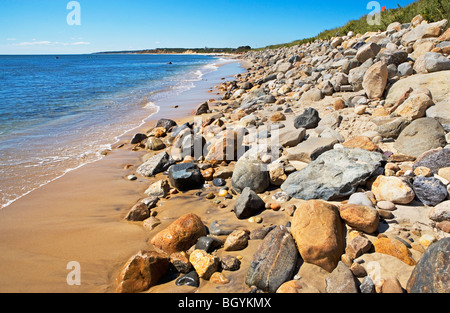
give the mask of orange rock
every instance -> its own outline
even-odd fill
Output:
[[[210,280],[210,282],[217,284],[222,284],[220,285],[228,284],[229,282],[229,281],[225,276],[223,273],[219,272],[215,272],[211,275]]]
[[[270,206],[271,209],[275,211],[281,210],[279,209],[281,208],[280,204],[276,203],[271,203]]]
[[[206,235],[206,230],[204,225],[199,217],[191,212],[180,217],[165,229],[156,234],[150,242],[157,248],[169,254],[180,251],[184,251],[188,249],[197,242],[198,238]]]
[[[157,138],[166,136],[166,129],[163,127],[156,127],[150,132],[149,137],[157,137]]]
[[[335,100],[333,104],[334,110],[337,111],[345,108],[346,106],[344,101],[342,100],[344,99],[339,98]]]
[[[274,113],[270,118],[270,121],[282,121],[286,120],[286,116],[281,112],[277,111],[279,112]]]
[[[364,232],[370,234],[376,231],[378,227],[379,223],[379,215],[376,209],[363,205],[350,204],[346,204],[341,207],[340,211],[340,215],[343,220],[350,226],[356,229]]]
[[[411,253],[405,245],[400,241],[396,239],[392,238],[380,238],[373,242],[373,246],[375,247],[375,252],[381,253],[393,256],[399,259],[405,263],[412,266],[416,265],[416,261],[411,257]]]
[[[206,181],[210,181],[213,180],[213,176],[215,171],[214,170],[212,167],[207,169],[206,169],[202,171],[201,172],[201,173],[203,177]]]
[[[156,284],[161,277],[165,274],[169,267],[169,261],[167,257],[154,251],[139,251],[137,254],[130,258],[124,266],[118,277],[118,284],[116,290],[119,293],[130,293],[146,291],[152,286]]]
[[[205,279],[209,279],[213,273],[217,271],[219,266],[219,260],[217,257],[213,256],[205,251],[200,249],[196,249],[190,254],[189,260],[199,276],[200,277]]]
[[[361,148],[370,151],[379,151],[380,149],[377,145],[372,142],[369,137],[363,136],[359,136],[353,138],[346,141],[342,144],[344,147],[357,148]]]

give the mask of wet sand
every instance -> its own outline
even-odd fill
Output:
[[[126,179],[142,162],[145,151],[132,151],[133,145],[128,144],[132,134],[150,129],[159,118],[172,118],[180,124],[192,118],[189,113],[200,103],[209,99],[218,97],[218,93],[210,92],[212,87],[220,83],[221,79],[237,73],[239,66],[235,63],[221,66],[218,71],[205,75],[195,88],[176,97],[162,101],[160,111],[148,119],[144,125],[123,136],[108,155],[96,162],[87,164],[32,192],[0,211],[0,292],[115,292],[115,278],[126,260],[140,249],[148,248],[147,240],[153,235],[138,223],[124,222],[123,218],[131,207],[141,198],[145,189],[154,181],[158,180],[160,175],[149,179],[140,177],[135,182]],[[166,207],[164,200],[158,211],[163,227],[177,217],[189,211],[198,211],[200,216],[207,216],[211,203],[198,196],[198,202],[185,194],[180,193],[168,202]],[[80,263],[81,285],[68,285],[66,279],[72,268],[67,269],[67,264],[72,261]],[[211,213],[211,219],[203,221],[206,225],[214,219],[222,218],[226,219],[230,210],[222,209],[224,214]],[[132,166],[125,170],[126,165]]]

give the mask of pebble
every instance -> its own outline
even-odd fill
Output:
[[[131,181],[137,180],[137,177],[133,174],[129,175],[128,174],[127,179]]]
[[[377,207],[382,210],[392,211],[396,210],[396,208],[395,204],[389,201],[380,201],[378,202],[377,203]]]
[[[218,194],[219,196],[224,197],[228,195],[228,190],[224,189],[221,189]]]
[[[420,237],[419,242],[424,248],[428,248],[431,244],[435,242],[436,240],[435,236],[434,236],[430,234],[425,234]]]
[[[215,197],[214,193],[211,192],[206,195],[206,199],[211,199],[215,198]]]
[[[252,223],[260,223],[264,220],[259,216],[253,216],[249,218],[248,221]]]
[[[214,186],[218,187],[225,186],[226,184],[226,183],[225,179],[221,178],[215,178],[214,180],[213,178],[213,182],[212,180]]]

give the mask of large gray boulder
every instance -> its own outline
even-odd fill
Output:
[[[359,185],[365,182],[381,164],[383,157],[379,152],[372,152],[358,148],[344,148],[331,150],[322,154],[315,160],[310,163],[305,168],[290,175],[281,186],[281,189],[286,192],[292,197],[307,200],[314,199],[333,200],[347,197],[354,193]]]
[[[265,165],[261,161],[246,157],[244,154],[238,161],[235,166],[232,177],[232,186],[237,192],[241,193],[244,188],[248,187],[257,193],[261,193],[265,191],[270,185],[270,181],[269,172],[265,169]]]
[[[439,122],[432,118],[419,118],[410,123],[400,134],[395,142],[394,147],[398,152],[407,155],[416,157],[429,150],[446,146],[445,131]]]

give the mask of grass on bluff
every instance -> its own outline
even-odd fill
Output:
[[[381,25],[369,25],[367,22],[367,14],[358,20],[352,20],[343,26],[328,30],[323,31],[315,37],[307,38],[283,44],[273,45],[255,50],[274,49],[282,47],[289,47],[315,41],[316,39],[328,40],[335,36],[345,36],[349,31],[353,31],[355,34],[359,33],[363,34],[370,31],[385,31],[388,25],[394,22],[409,23],[416,15],[421,14],[423,18],[429,22],[435,22],[444,19],[450,20],[450,0],[418,0],[405,7],[400,7],[393,9],[388,9],[381,13]]]

